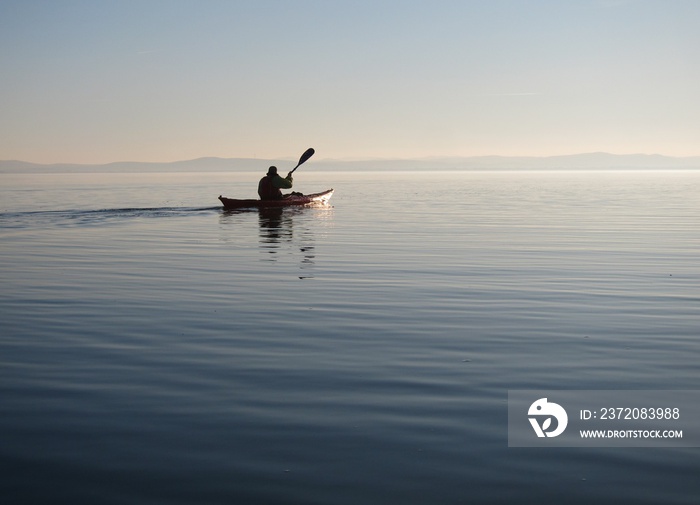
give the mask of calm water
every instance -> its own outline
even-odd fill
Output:
[[[0,491],[3,503],[140,504],[309,504],[624,503],[695,504],[700,493],[700,449],[520,449],[507,447],[507,390],[512,389],[700,389],[700,197],[700,172],[326,173],[302,169],[296,175],[296,189],[307,193],[334,187],[333,207],[228,213],[220,211],[216,196],[247,197],[253,195],[258,173],[0,175]]]

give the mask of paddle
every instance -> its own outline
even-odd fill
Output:
[[[296,167],[289,172],[291,174],[301,165],[307,161],[310,157],[314,155],[315,151],[313,148],[309,148],[302,154]]]

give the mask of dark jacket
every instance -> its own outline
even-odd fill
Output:
[[[278,200],[284,198],[280,189],[288,189],[293,187],[293,180],[291,175],[287,175],[287,178],[282,178],[278,173],[273,175],[267,175],[259,181],[258,189],[258,193],[261,200]]]

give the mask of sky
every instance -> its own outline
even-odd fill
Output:
[[[544,156],[604,151],[617,154],[654,153],[676,156],[700,156],[700,0],[429,0],[286,0],[0,0],[0,159],[47,163],[163,162],[207,157],[294,158],[313,146],[319,158],[349,159],[500,155],[505,156]]]

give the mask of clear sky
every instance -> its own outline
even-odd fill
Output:
[[[397,158],[487,155],[552,155],[599,151],[618,153],[656,153],[679,156],[700,155],[700,0],[458,0],[454,1],[230,0],[0,0],[0,158],[46,163],[103,163],[115,161],[170,161],[208,156],[225,157],[293,158],[312,145],[321,158]]]

